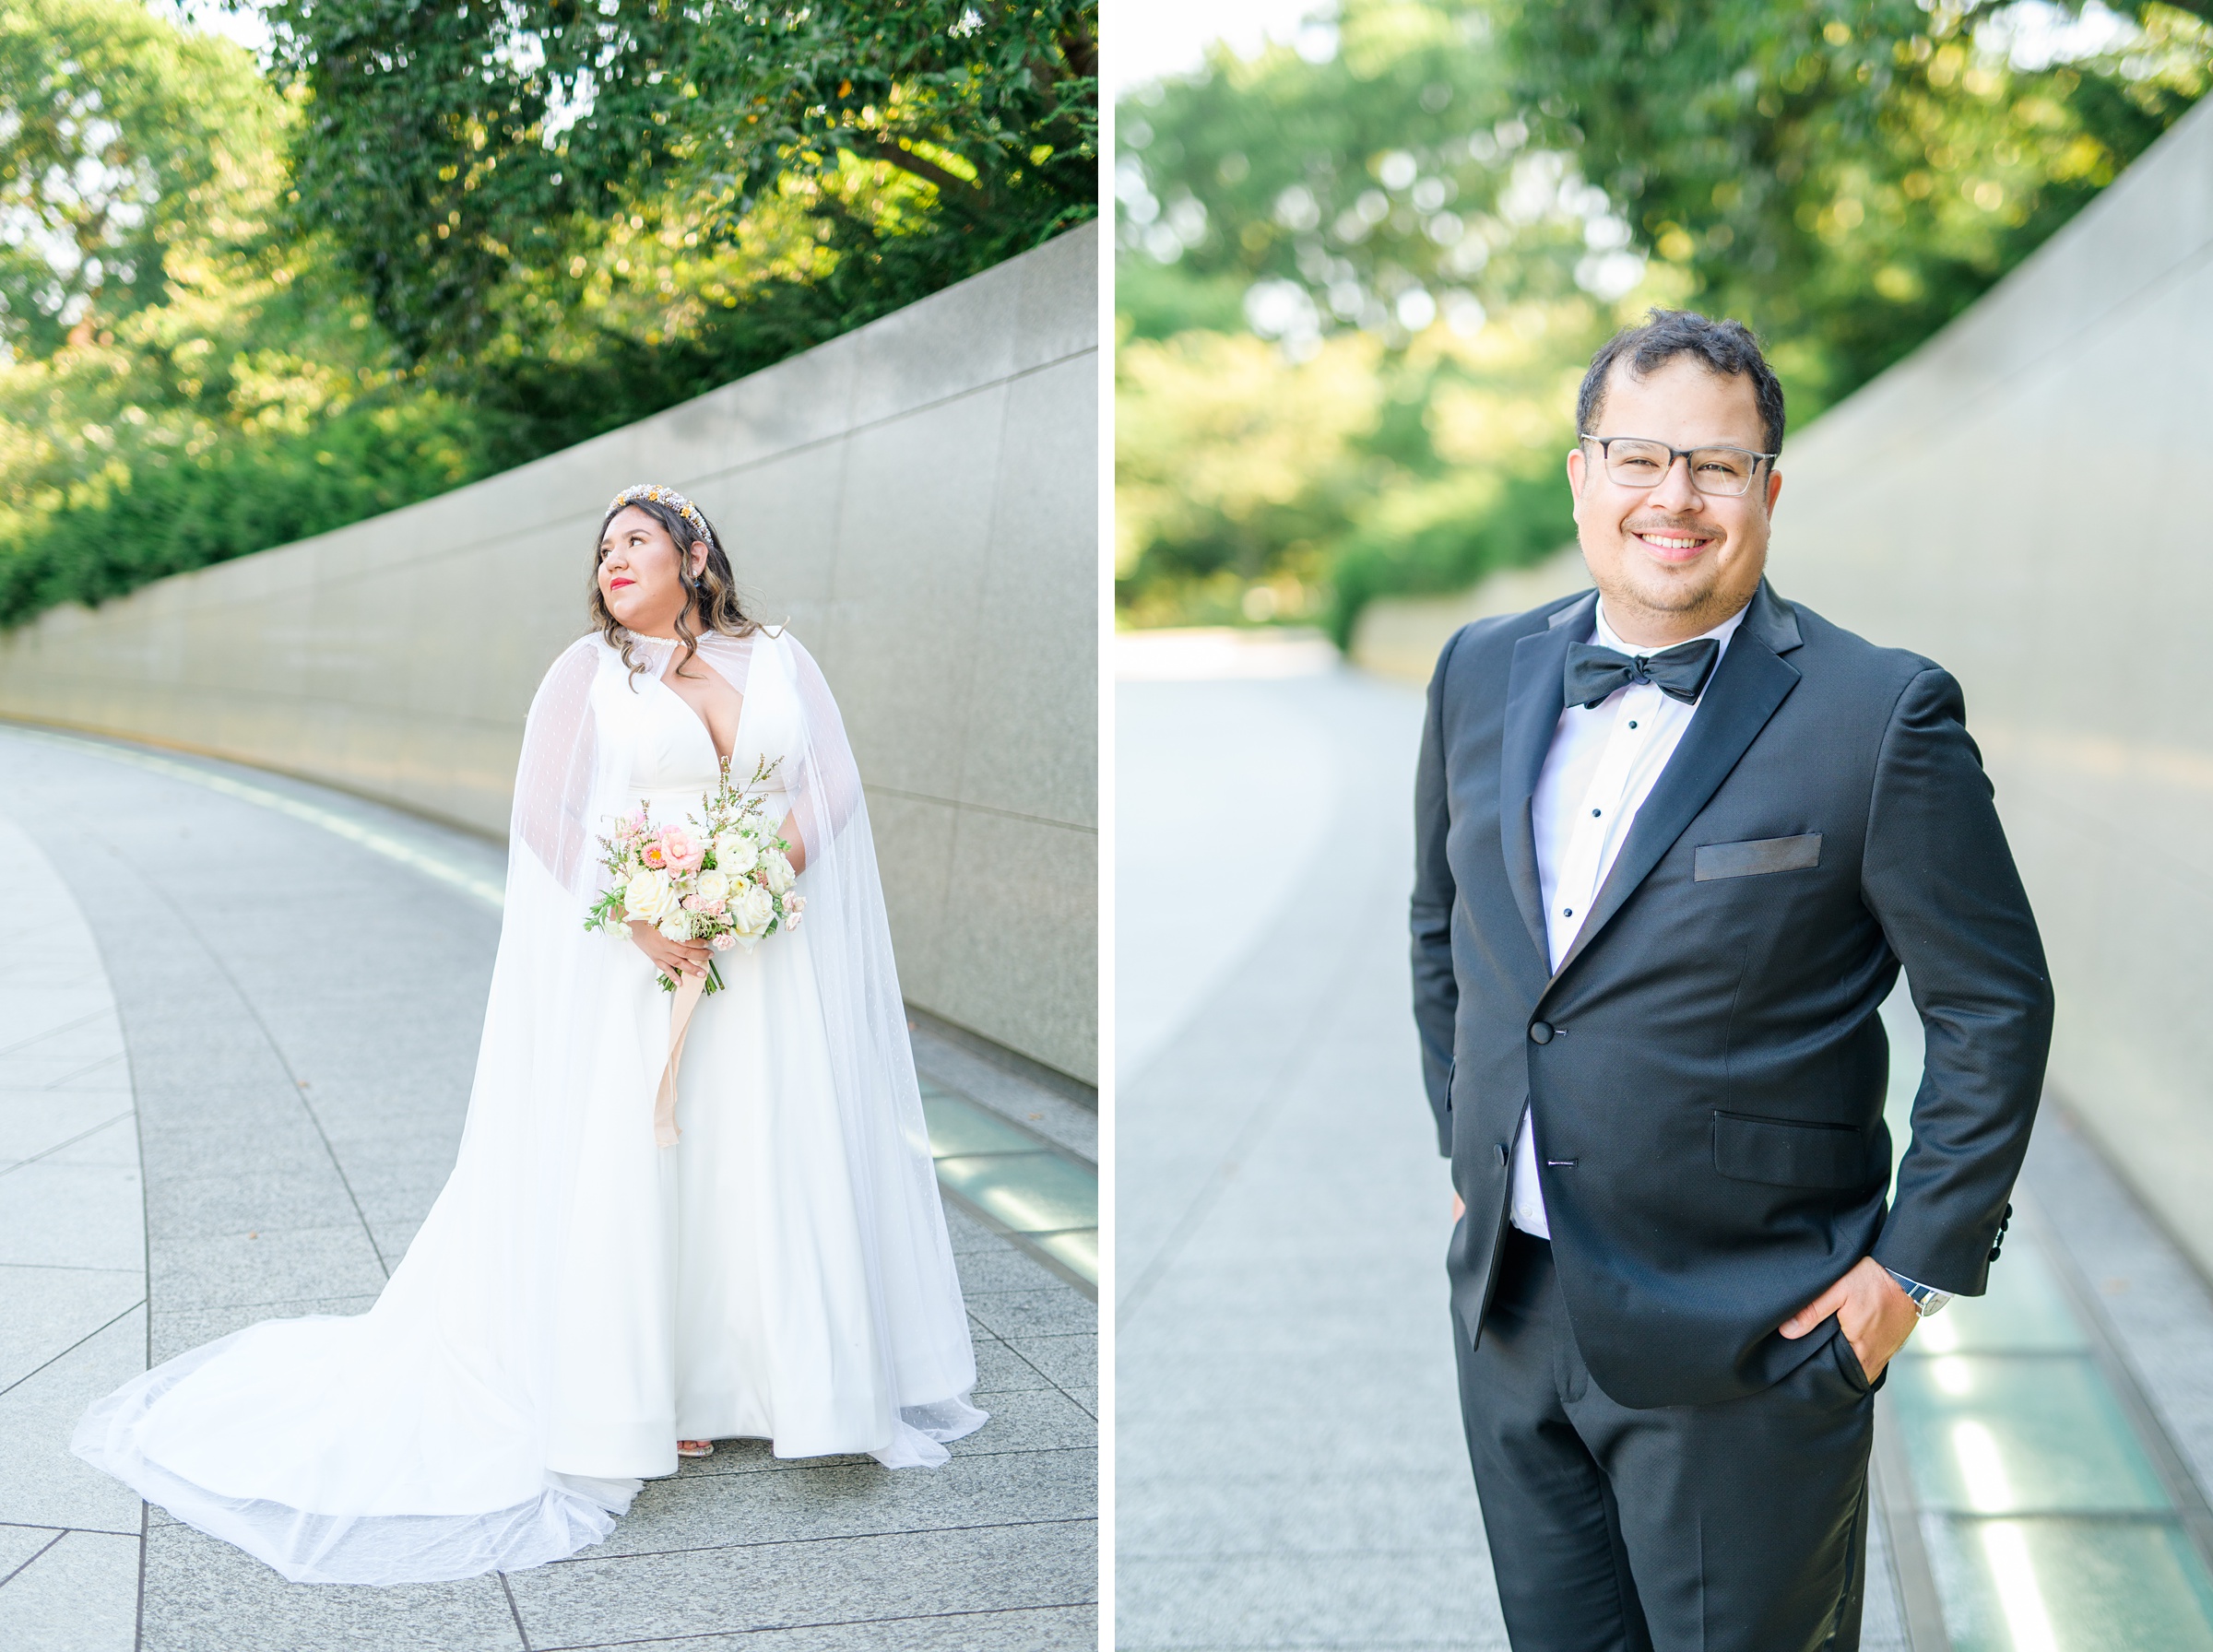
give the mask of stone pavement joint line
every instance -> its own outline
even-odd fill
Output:
[[[503,887],[341,813],[239,779],[206,766],[185,762],[138,749],[50,732],[18,727],[13,731],[24,737],[77,748],[278,811],[354,843],[365,849],[459,889],[497,909],[503,908]]]
[[[146,1368],[146,1270],[138,1150],[122,1029],[93,933],[56,866],[17,823],[0,815],[0,864],[9,867],[10,924],[0,938],[0,1646],[30,1649],[70,1635],[87,1648],[128,1648],[135,1632],[141,1519],[136,1497],[61,1449],[86,1401]]]
[[[2060,1103],[2047,1096],[2017,1199],[2013,1229],[1983,1297],[1961,1299],[1919,1328],[1896,1363],[1882,1410],[1883,1476],[1914,1652],[1971,1652],[1989,1645],[2064,1648],[2106,1645],[2158,1652],[2213,1646],[2213,1516],[2205,1498],[2213,1298],[2170,1240],[2148,1221]]]
[[[966,1210],[1066,1275],[1095,1300],[1098,1271],[1097,1177],[1095,1166],[1042,1135],[971,1099],[927,1072],[922,1079],[922,1098],[938,1176],[944,1190]]]
[[[1246,844],[1276,829],[1285,811],[1320,817],[1303,863],[1277,867],[1266,884],[1225,870],[1224,906],[1202,887],[1174,889],[1172,910],[1147,911],[1129,890],[1118,895],[1121,979],[1172,966],[1183,935],[1235,926],[1250,941],[1197,986],[1189,1013],[1160,1005],[1141,1065],[1124,1065],[1118,1101],[1118,1493],[1116,1636],[1131,1652],[1209,1652],[1234,1647],[1505,1652],[1506,1641],[1459,1428],[1443,1276],[1450,1186],[1421,1095],[1406,985],[1404,905],[1413,851],[1408,805],[1422,702],[1413,693],[1337,674],[1269,681],[1123,682],[1119,726],[1151,737],[1119,749],[1122,864],[1186,860],[1234,869]],[[1206,763],[1213,752],[1238,752],[1238,782],[1209,790]],[[1166,796],[1180,803],[1145,830],[1144,802]]]
[[[497,886],[497,854],[471,839],[285,780],[220,788],[91,742],[61,742],[0,727],[0,856],[21,868],[33,844],[80,915],[73,951],[53,899],[0,944],[0,1032],[14,1032],[20,1001],[53,1032],[0,1057],[0,1646],[11,1652],[307,1652],[357,1646],[590,1648],[678,1636],[789,1652],[910,1646],[956,1652],[1038,1652],[1095,1644],[1096,1309],[1068,1280],[955,1210],[948,1221],[976,1334],[979,1403],[993,1418],[941,1470],[888,1471],[863,1457],[777,1461],[758,1443],[736,1442],[647,1487],[608,1541],[554,1567],[448,1584],[377,1590],[288,1585],[258,1562],[160,1515],[65,1453],[85,1403],[157,1361],[266,1316],[365,1309],[444,1182],[458,1141],[500,920],[491,903],[350,832],[335,845],[324,813]],[[1024,1121],[1023,1102],[948,1070],[940,1081]],[[102,1186],[127,1227],[77,1219]],[[106,1021],[69,993],[112,995]],[[47,1342],[23,1341],[22,1327],[56,1324]]]

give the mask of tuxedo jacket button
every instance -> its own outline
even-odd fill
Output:
[[[1529,1036],[1532,1042],[1540,1044],[1549,1044],[1554,1035],[1554,1028],[1548,1023],[1543,1021],[1538,1021],[1532,1023],[1529,1028]]]

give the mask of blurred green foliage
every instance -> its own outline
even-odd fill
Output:
[[[2213,58],[2213,33],[2183,10],[2145,4],[2128,17],[2055,5],[1807,0],[1345,0],[1334,17],[1246,61],[1217,51],[1202,73],[1142,89],[1119,108],[1118,605],[1125,624],[1319,619],[1344,643],[1364,605],[1381,594],[1454,591],[1572,538],[1561,458],[1572,439],[1573,387],[1596,344],[1659,302],[1744,318],[1760,332],[1785,383],[1794,429],[1930,336],[2065,221],[2201,96]],[[1305,426],[1296,466],[1272,459],[1285,419]],[[1318,420],[1310,386],[1327,381],[1331,417]]]
[[[2213,58],[2203,21],[2165,5],[2139,6],[2135,30],[2075,63],[2047,58],[2065,11],[2053,5],[1980,6],[1885,0],[1787,6],[1747,0],[1686,6],[1665,0],[1512,0],[1501,31],[1540,140],[1572,145],[1586,172],[1625,207],[1641,242],[1689,269],[1698,302],[1749,319],[1765,333],[1796,347],[1801,386],[1824,405],[1874,376],[1952,318],[2085,205],[2203,94]]]
[[[521,0],[504,6],[354,0],[275,0],[270,63],[157,19],[133,0],[16,0],[0,21],[0,623],[359,520],[628,422],[840,334],[1047,239],[1095,212],[1095,3],[1057,0],[1020,9],[926,2],[761,6],[716,0]]]

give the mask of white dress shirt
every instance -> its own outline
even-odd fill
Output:
[[[1533,800],[1535,850],[1545,915],[1550,968],[1557,971],[1644,803],[1697,713],[1697,705],[1677,701],[1650,683],[1622,687],[1592,709],[1573,703],[1562,711]],[[1550,1237],[1527,1107],[1516,1134],[1509,1215],[1513,1225],[1537,1237]],[[1630,655],[1657,654],[1661,649],[1624,643],[1608,626],[1601,602],[1591,643]],[[1723,655],[1743,617],[1743,610],[1702,635],[1718,640]]]

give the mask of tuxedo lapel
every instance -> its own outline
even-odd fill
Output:
[[[1550,956],[1533,832],[1533,798],[1564,706],[1563,672],[1569,646],[1590,636],[1598,598],[1595,591],[1558,612],[1544,631],[1521,638],[1512,655],[1501,746],[1499,818],[1507,875],[1545,974],[1550,974]]]
[[[1625,843],[1574,941],[1553,977],[1556,982],[1585,950],[1701,810],[1800,678],[1800,672],[1781,655],[1801,645],[1795,618],[1787,605],[1773,596],[1763,579],[1744,620],[1704,691],[1695,717],[1637,816]]]

